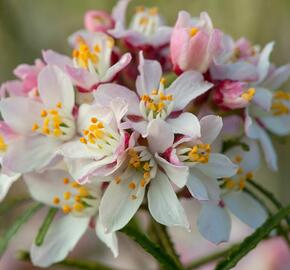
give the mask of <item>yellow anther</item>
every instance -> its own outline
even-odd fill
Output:
[[[48,135],[50,134],[50,130],[47,128],[43,128],[42,131],[43,134]]]
[[[137,196],[135,195],[131,195],[131,199],[134,200],[138,199],[137,198]]]
[[[147,95],[143,95],[141,98],[142,101],[147,102],[151,100],[149,96]]]
[[[57,137],[61,136],[63,133],[61,130],[62,129],[57,128],[56,127],[53,131],[54,136]]]
[[[147,182],[147,180],[146,179],[142,179],[141,182],[141,186],[144,187],[146,186]]]
[[[100,46],[98,44],[94,46],[94,51],[97,53],[99,53],[101,50]]]
[[[73,205],[73,210],[77,212],[82,212],[84,208],[84,205],[81,203],[78,202]]]
[[[78,188],[81,186],[76,182],[72,182],[71,185],[72,188]]]
[[[133,181],[129,183],[128,188],[132,190],[134,190],[136,187],[135,181],[134,183]]]
[[[141,17],[139,21],[139,24],[142,25],[147,25],[149,21],[148,17],[143,16],[145,17]]]
[[[78,195],[77,194],[74,198],[74,199],[76,202],[80,202],[82,197]]]
[[[157,106],[158,107],[157,111],[159,112],[163,110],[165,106],[165,104],[163,102],[159,102]]]
[[[166,81],[166,80],[163,76],[160,81],[161,84],[165,85]]]
[[[256,92],[255,88],[249,88],[246,92],[241,95],[241,97],[247,101],[251,101],[254,96]]]
[[[8,146],[7,145],[5,142],[4,137],[0,135],[0,150],[1,152],[5,152],[6,151]]]
[[[153,95],[157,95],[158,94],[158,90],[157,89],[153,89],[151,93]]]
[[[154,16],[158,15],[158,10],[159,12],[158,7],[153,7],[149,9],[149,15]]]
[[[192,37],[194,37],[199,31],[199,29],[195,27],[192,27],[189,31],[189,35]]]
[[[113,38],[112,37],[108,37],[107,39],[107,43],[108,47],[113,48],[115,44],[115,42]]]
[[[86,144],[87,144],[87,140],[83,137],[82,136],[79,140],[81,143]]]
[[[236,163],[242,163],[240,162],[244,159],[242,157],[238,155],[238,156],[235,157],[234,160]]]
[[[62,208],[63,212],[66,214],[70,213],[71,211],[71,207],[68,205],[63,205]]]
[[[41,117],[46,117],[47,115],[47,111],[46,110],[42,110],[41,113]]]
[[[63,194],[63,198],[66,200],[69,200],[71,197],[71,193],[67,191],[68,192],[64,192]]]
[[[143,176],[145,179],[149,179],[151,175],[150,176],[150,172],[144,172]]]
[[[235,186],[235,182],[233,180],[229,179],[227,180],[226,181],[226,188],[231,189],[233,189]]]
[[[145,11],[145,7],[143,6],[139,6],[135,7],[135,12],[137,13],[144,12]]]
[[[64,178],[63,181],[63,182],[65,185],[69,184],[70,180],[68,178]]]
[[[248,172],[246,175],[246,179],[248,180],[252,180],[254,176],[253,173],[254,172]]]
[[[150,166],[148,162],[145,162],[144,166],[143,164],[143,168],[145,171],[149,171],[150,170]]]
[[[274,101],[272,104],[271,109],[274,116],[279,116],[289,114],[289,110],[288,106],[287,106],[282,102],[278,101]]]
[[[244,168],[239,167],[237,171],[237,174],[242,174],[244,170],[242,169]]]
[[[91,122],[95,124],[96,122],[97,124],[98,119],[96,117],[92,117],[91,120]]]
[[[115,183],[118,184],[121,182],[121,177],[120,176],[116,176],[115,179]]]
[[[88,188],[83,187],[79,187],[78,191],[80,196],[83,197],[87,197],[89,194],[88,190],[86,189]]]
[[[274,99],[279,100],[285,100],[290,101],[290,93],[289,93],[282,91],[276,91],[274,94]]]
[[[49,110],[49,113],[53,115],[58,115],[58,111],[54,109],[50,109],[52,110]]]
[[[244,179],[240,179],[239,182],[239,189],[241,189],[241,190],[245,188],[245,180]]]
[[[211,153],[211,148],[209,144],[200,144],[192,147],[192,149],[188,152],[188,156],[189,160],[193,162],[208,163],[209,159],[210,151]]]
[[[156,105],[152,102],[148,102],[147,105],[148,108],[153,111],[156,111]]]
[[[62,103],[60,102],[59,101],[56,105],[57,108],[61,109],[62,107]]]
[[[55,196],[53,199],[53,204],[57,205],[61,202],[60,201],[59,197]]]
[[[39,125],[35,123],[32,127],[32,131],[36,131],[39,127]]]

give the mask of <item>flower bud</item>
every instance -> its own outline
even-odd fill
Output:
[[[87,11],[84,17],[84,24],[86,29],[91,32],[104,32],[114,27],[114,22],[112,17],[111,16],[111,15],[104,11],[92,10],[88,11]]]

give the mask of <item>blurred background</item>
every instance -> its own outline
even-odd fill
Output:
[[[42,49],[52,49],[59,52],[70,54],[71,51],[67,44],[66,38],[75,31],[83,27],[83,14],[89,9],[103,9],[110,11],[117,1],[115,0],[17,0],[0,0],[0,83],[13,78],[12,70],[20,63],[33,63],[34,59],[40,57]],[[271,60],[278,65],[290,63],[290,0],[160,0],[135,0],[130,4],[128,16],[136,5],[157,6],[169,24],[173,25],[176,19],[178,10],[185,9],[196,17],[202,11],[206,11],[210,14],[215,26],[230,34],[235,38],[243,36],[249,39],[255,44],[259,44],[263,46],[268,42],[273,40],[277,43]],[[285,203],[290,202],[290,139],[275,141],[275,146],[278,152],[279,160],[279,172],[275,173],[271,172],[264,166],[256,178],[265,184]],[[21,193],[24,187],[20,184],[13,186],[10,196]],[[9,220],[0,217],[0,229],[7,226]],[[0,270],[9,270],[2,268],[0,263]],[[290,83],[284,87],[290,87]]]

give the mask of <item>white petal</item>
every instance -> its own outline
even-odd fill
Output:
[[[267,129],[273,133],[281,136],[285,136],[289,134],[290,132],[290,116],[288,115],[284,115],[280,116],[274,116],[264,117],[260,118],[260,121],[265,125]]]
[[[73,66],[73,62],[72,59],[65,55],[60,54],[52,50],[47,50],[42,52],[43,58],[45,62],[49,65],[55,65],[62,69],[64,72],[66,66]]]
[[[201,139],[203,143],[206,143],[211,144],[217,137],[220,133],[223,126],[223,122],[221,117],[213,115],[207,115],[200,120],[201,132]]]
[[[265,110],[268,111],[271,109],[272,101],[272,92],[267,89],[259,87],[256,87],[256,91],[254,97],[253,96],[253,101],[259,106]]]
[[[137,93],[141,96],[145,94],[150,94],[154,89],[158,89],[160,81],[162,74],[162,69],[160,64],[158,61],[150,60],[145,60],[143,56],[142,50],[139,54],[139,60],[140,62],[138,68],[140,74],[137,78],[136,83]]]
[[[40,246],[32,245],[30,253],[33,265],[41,267],[48,267],[53,264],[61,261],[66,258],[70,251],[72,251],[75,246],[83,235],[87,229],[89,222],[90,218],[85,218],[75,217],[68,215],[57,220],[52,223],[45,238],[44,243]]]
[[[105,233],[110,233],[118,230],[122,228],[129,222],[136,212],[140,206],[144,198],[145,188],[141,187],[140,182],[142,175],[139,175],[135,172],[129,177],[123,179],[121,175],[121,181],[118,185],[115,181],[112,181],[105,192],[101,201],[99,210],[100,216],[101,221],[105,229]],[[131,181],[135,181],[137,187],[133,190],[128,187],[128,186]],[[137,198],[132,199],[133,194]]]
[[[185,212],[176,195],[168,179],[165,174],[159,171],[154,179],[151,181],[148,192],[148,206],[151,214],[156,221],[164,225],[169,226],[179,226],[184,227],[188,229],[189,225]]]
[[[42,104],[31,99],[22,97],[12,97],[10,98],[6,98],[1,100],[0,104],[0,108],[2,116],[6,124],[7,124],[15,131],[21,134],[27,134],[32,133],[32,128],[35,123],[39,123],[41,118],[40,115],[43,108]],[[25,116],[25,121],[23,120]]]
[[[115,232],[109,233],[105,233],[105,229],[99,218],[96,222],[96,228],[95,226],[96,233],[100,240],[106,244],[108,248],[110,248],[115,258],[118,257],[119,252],[118,247],[118,240]]]
[[[33,136],[19,139],[9,146],[8,151],[5,155],[3,161],[3,165],[12,171],[22,173],[24,173],[43,168],[51,162],[56,156],[56,150],[60,143],[60,142],[45,136],[40,135],[38,136]]]
[[[187,166],[178,166],[170,163],[161,157],[157,154],[156,153],[155,157],[159,165],[162,167],[166,174],[172,182],[180,188],[181,188],[186,184],[189,174],[189,170]]]
[[[117,22],[121,23],[122,25],[125,24],[125,19],[127,7],[130,1],[131,0],[119,0],[115,6],[113,7],[112,14],[112,18]]]
[[[153,119],[148,125],[147,130],[148,134],[147,138],[149,146],[150,149],[153,154],[157,153],[161,153],[165,152],[168,148],[172,146],[174,139],[174,135],[171,127],[164,120],[160,119]]]
[[[175,118],[169,118],[165,121],[171,125],[175,134],[177,133],[189,136],[192,138],[197,138],[201,136],[200,128],[200,124],[198,118],[194,115],[192,113],[184,112],[186,113],[182,113],[179,117]]]
[[[208,200],[209,198],[208,194],[207,189],[202,180],[193,173],[192,172],[189,176],[187,183],[187,187],[193,197],[198,200]]]
[[[271,64],[269,58],[274,46],[274,42],[269,42],[264,48],[260,55],[260,58],[258,63],[258,67],[259,79],[257,83],[258,84],[264,80],[267,75],[269,71],[270,65]]]
[[[47,108],[55,108],[58,102],[62,102],[62,108],[69,113],[71,113],[75,102],[73,85],[70,79],[61,69],[56,66],[45,66],[40,73],[38,79],[39,93],[41,98],[43,102]]]
[[[17,174],[8,175],[3,173],[1,173],[0,176],[0,202],[4,199],[10,188],[13,183],[17,180],[18,180],[21,175],[17,173]]]
[[[289,78],[290,76],[290,65],[288,64],[278,68],[272,73],[270,74],[268,78],[264,81],[263,86],[268,89],[275,90],[282,86]]]
[[[227,242],[229,239],[231,228],[231,222],[230,217],[226,210],[216,205],[212,205],[207,203],[203,205],[198,217],[197,225],[200,232],[206,239],[216,244],[219,244],[223,242]]]
[[[242,221],[250,226],[255,229],[262,225],[267,218],[267,216],[268,216],[266,211],[259,202],[258,202],[248,194],[241,191],[239,192],[230,192],[225,195],[223,199],[230,211]]]
[[[187,71],[180,75],[170,86],[166,91],[167,94],[171,94],[173,95],[174,103],[174,111],[183,110],[188,103],[193,100],[197,97],[203,94],[207,91],[213,86],[211,83],[204,81],[203,77],[200,73],[193,71]]]
[[[237,166],[226,156],[222,154],[212,153],[214,154],[210,154],[209,161],[208,163],[202,164],[198,164],[197,167],[198,168],[205,174],[214,178],[230,177],[236,174],[237,168]]]

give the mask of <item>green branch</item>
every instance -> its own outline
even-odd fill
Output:
[[[12,237],[17,233],[21,226],[27,222],[42,206],[42,204],[38,203],[33,205],[30,208],[26,209],[26,210],[6,232],[1,238],[0,241],[0,258],[2,255],[5,251]]]
[[[35,244],[38,246],[41,246],[43,243],[46,235],[50,226],[53,221],[56,214],[57,214],[58,210],[57,208],[50,208],[40,228],[39,229],[38,233],[35,240]]]
[[[72,259],[66,259],[62,261],[53,265],[58,266],[63,266],[70,267],[69,269],[73,268],[87,270],[115,270],[112,268],[96,262],[91,262]],[[25,251],[20,251],[18,254],[17,258],[20,260],[28,262],[31,262],[31,260],[29,252]]]
[[[122,232],[128,236],[136,242],[147,252],[155,258],[160,264],[162,266],[167,270],[183,270],[183,268],[179,266],[171,256],[164,252],[162,248],[156,244],[151,241],[148,237],[138,230],[129,225],[120,230]]]
[[[232,268],[245,256],[253,249],[257,246],[259,242],[269,235],[272,230],[277,226],[278,226],[281,221],[289,216],[290,212],[290,204],[286,207],[280,209],[278,213],[277,213],[271,217],[259,228],[251,235],[247,237],[244,241],[230,252],[227,258],[219,263],[215,269],[216,270],[228,270]]]

